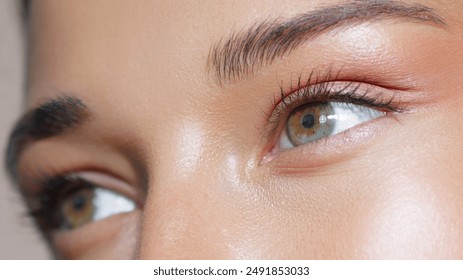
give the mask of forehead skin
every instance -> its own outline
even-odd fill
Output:
[[[132,256],[136,250],[138,258],[224,258],[266,259],[271,258],[463,258],[463,192],[461,187],[463,148],[463,97],[460,93],[463,70],[463,27],[457,22],[463,15],[462,1],[403,1],[430,6],[445,19],[448,26],[444,28],[423,24],[393,20],[354,25],[317,37],[292,53],[258,70],[255,75],[223,86],[218,85],[207,69],[207,60],[212,46],[232,33],[245,30],[259,21],[277,18],[289,18],[339,1],[201,1],[200,5],[195,1],[61,1],[43,0],[32,3],[30,65],[27,104],[29,109],[64,93],[79,97],[91,108],[93,119],[74,134],[33,144],[22,156],[19,169],[25,173],[37,166],[41,169],[71,170],[75,168],[109,170],[133,185],[145,184],[148,189],[143,215],[140,219],[125,217],[125,225],[140,224],[140,230],[97,237],[98,243],[90,249],[66,249],[62,256],[81,258],[116,258]],[[266,111],[270,110],[275,94],[279,94],[281,81],[286,87],[298,77],[328,66],[345,70],[345,80],[370,75],[382,85],[409,89],[407,101],[413,110],[377,124],[367,139],[353,137],[354,148],[336,146],[340,155],[323,158],[323,153],[337,154],[323,149],[311,153],[324,164],[308,168],[290,153],[271,164],[261,165],[258,160],[265,148]],[[58,237],[54,244],[59,248],[66,238],[85,239],[83,230]]]

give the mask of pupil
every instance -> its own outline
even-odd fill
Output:
[[[308,129],[312,128],[315,124],[315,119],[313,115],[309,114],[308,114],[304,116],[302,120],[302,124],[304,128]]]
[[[87,202],[87,200],[85,196],[81,194],[78,195],[73,197],[72,200],[72,205],[75,210],[79,211],[85,208],[85,206]]]

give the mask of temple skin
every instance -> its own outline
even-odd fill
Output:
[[[89,117],[64,133],[29,141],[17,156],[17,182],[24,193],[34,192],[33,185],[40,173],[99,172],[125,182],[117,186],[104,186],[137,201],[137,210],[90,223],[69,231],[58,231],[47,235],[51,247],[58,258],[97,259],[451,259],[463,257],[463,190],[460,183],[463,173],[463,100],[461,78],[463,74],[463,2],[426,0],[380,1],[354,1],[347,7],[363,11],[355,19],[341,14],[317,33],[309,28],[303,30],[297,44],[283,51],[281,41],[276,55],[260,56],[271,49],[246,55],[236,46],[227,52],[226,42],[246,38],[246,32],[297,21],[303,15],[316,22],[316,11],[336,12],[336,5],[349,5],[349,1],[328,0],[230,1],[125,1],[121,0],[75,1],[33,1],[31,8],[28,88],[25,111],[33,110],[47,102],[66,96],[80,100],[89,111]],[[275,128],[269,121],[281,92],[289,95],[306,81],[328,82],[326,78],[342,83],[354,82],[373,89],[367,92],[385,100],[392,98],[404,108],[320,141],[281,151],[275,145],[290,111],[278,115]]]

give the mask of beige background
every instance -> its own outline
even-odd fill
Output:
[[[21,106],[21,98],[23,94],[24,60],[23,54],[24,50],[19,5],[21,1],[15,0],[0,0],[0,137],[1,159],[0,182],[0,259],[45,259],[49,257],[42,239],[36,231],[18,194],[8,180],[5,171],[3,163],[4,153],[8,134],[14,122],[19,117]]]

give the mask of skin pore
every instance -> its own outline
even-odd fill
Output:
[[[463,115],[460,77],[463,73],[463,26],[459,21],[463,14],[462,1],[409,0],[395,1],[284,0],[280,1],[192,1],[60,1],[45,0],[32,2],[30,17],[30,58],[26,114],[11,137],[8,156],[9,167],[57,258],[102,259],[410,259],[463,258],[463,224],[460,218],[463,208],[463,190],[460,182],[463,175]],[[346,116],[361,114],[361,121],[344,121],[332,112],[342,112]],[[90,212],[109,208],[118,211],[97,218]],[[123,203],[117,204],[113,196],[95,192],[95,188],[109,190]],[[95,196],[106,202],[88,204]],[[303,117],[310,110],[316,118]],[[318,137],[303,138],[309,132]],[[322,112],[330,112],[322,122]]]

